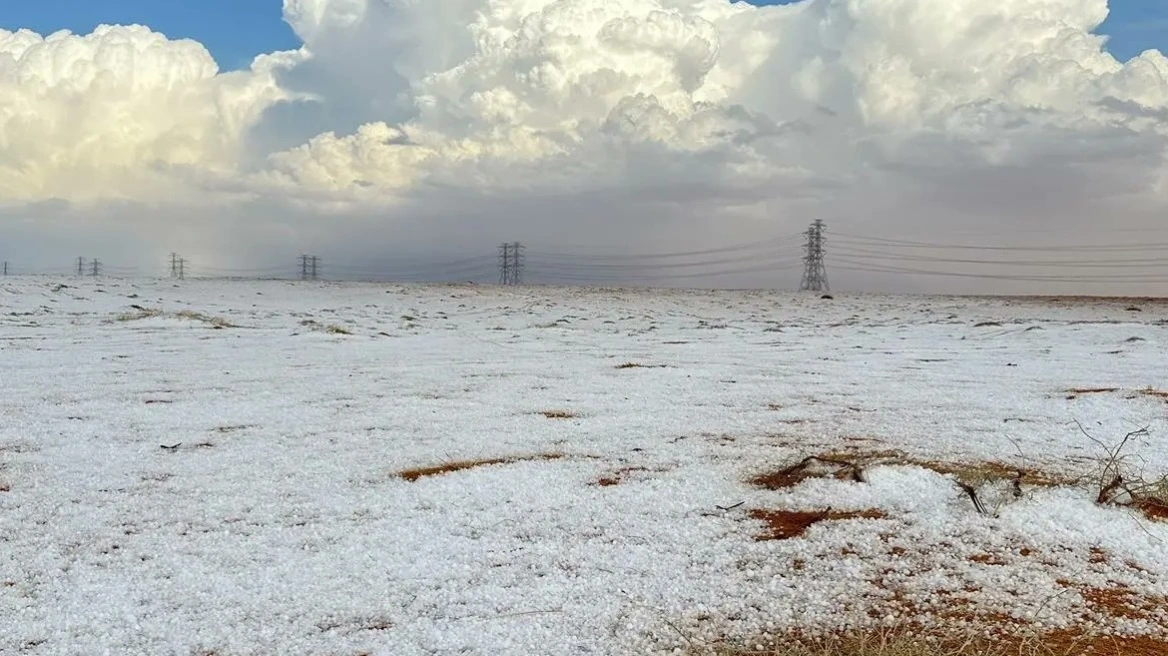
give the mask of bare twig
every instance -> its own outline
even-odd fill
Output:
[[[553,614],[562,613],[563,609],[557,608],[558,609],[534,610],[530,611],[516,612],[497,615],[487,619],[499,619],[517,617],[541,614]]]
[[[1023,460],[1027,460],[1019,442],[1013,438],[1009,436],[1005,436],[1008,441],[1014,446],[1017,453],[1019,457]]]
[[[988,514],[985,508],[977,494],[976,490],[971,485],[957,480],[957,485],[969,496],[973,503],[979,514],[986,515]]]
[[[1109,482],[1101,487],[1095,503],[1102,504],[1111,503],[1114,499],[1113,493],[1123,485],[1123,478],[1117,475]]]

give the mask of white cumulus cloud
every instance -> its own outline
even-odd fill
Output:
[[[431,204],[454,217],[468,208],[494,221],[537,198],[576,202],[590,194],[604,194],[612,226],[626,226],[650,204],[673,203],[652,221],[673,213],[702,235],[741,219],[799,228],[812,215],[882,227],[962,223],[1088,226],[1099,209],[1127,211],[1140,222],[1164,209],[1168,182],[1168,58],[1154,50],[1122,63],[1109,54],[1097,30],[1108,14],[1107,0],[815,0],[765,7],[715,0],[284,0],[284,18],[304,43],[301,51],[260,57],[250,70],[222,73],[199,43],[171,40],[144,27],[102,27],[88,35],[0,32],[0,196],[9,201],[159,201],[229,196],[246,203],[297,201],[299,212],[336,213]]]
[[[260,58],[252,72],[220,74],[213,58],[201,44],[189,40],[173,41],[142,26],[99,26],[93,33],[81,36],[64,31],[43,37],[26,30],[14,32],[0,31],[0,196],[6,200],[160,199],[177,192],[172,173],[175,168],[230,172],[237,165],[240,138],[258,118],[264,106],[285,96],[266,71],[280,61],[280,56]]]
[[[809,0],[795,5],[763,8],[714,0],[506,0],[415,3],[401,0],[287,0],[286,13],[315,56],[330,61],[331,71],[361,68],[365,73],[342,102],[365,101],[366,116],[392,104],[391,119],[346,132],[320,134],[301,146],[273,156],[266,180],[281,179],[287,186],[375,197],[407,192],[428,179],[492,189],[573,183],[634,184],[638,178],[680,174],[681,163],[706,178],[774,185],[777,179],[847,178],[888,160],[954,156],[933,151],[945,140],[962,156],[984,164],[1033,162],[1060,150],[1070,133],[1094,143],[1079,155],[1089,159],[1106,155],[1108,137],[1122,144],[1134,133],[1160,144],[1165,134],[1164,110],[1168,108],[1168,59],[1153,50],[1125,64],[1114,60],[1094,31],[1107,15],[1106,0],[1028,0],[1009,3],[909,0]],[[661,170],[643,170],[649,153],[661,159]],[[369,51],[393,55],[364,59]]]

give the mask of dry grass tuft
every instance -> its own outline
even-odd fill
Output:
[[[236,328],[240,326],[233,324],[221,317],[212,316],[201,313],[188,310],[184,310],[176,313],[176,317],[188,320],[197,321],[209,324],[213,329]]]
[[[510,464],[528,461],[550,461],[564,458],[564,454],[541,454],[530,456],[476,460],[470,461],[453,461],[430,467],[408,469],[398,472],[396,476],[410,482],[414,482],[422,478],[441,475],[481,467],[502,464]]]
[[[222,317],[217,317],[189,310],[183,310],[170,315],[176,318],[192,321],[196,321],[208,324],[212,329],[239,328]],[[150,308],[136,308],[135,311],[120,314],[115,317],[115,322],[129,322],[158,317],[167,316],[165,312],[160,309]]]
[[[986,637],[982,635],[948,635],[938,632],[899,632],[874,630],[813,640],[801,638],[797,635],[774,637],[753,641],[753,646],[737,646],[719,645],[703,647],[693,646],[686,654],[692,656],[706,655],[711,656],[1080,656],[1086,654],[1097,656],[1163,656],[1168,653],[1168,641],[1155,637],[1127,637],[1090,635],[1080,630],[1066,630],[1037,635],[1027,633]],[[990,636],[996,634],[994,627],[985,627]]]
[[[307,319],[300,322],[300,325],[308,328],[314,331],[337,335],[352,335],[353,333],[350,329],[336,324],[323,324],[311,319]]]
[[[808,512],[802,511],[767,510],[756,509],[749,512],[749,516],[753,519],[764,522],[769,531],[756,537],[758,541],[791,539],[803,535],[811,526],[822,521],[836,521],[854,519],[882,519],[887,516],[879,510],[871,510],[846,512],[828,510]]]
[[[774,641],[770,647],[760,644],[749,647],[722,647],[703,652],[695,650],[690,653],[695,656],[701,653],[717,656],[955,656],[966,656],[961,652],[943,652],[936,646],[908,638],[899,638],[895,637],[879,638],[863,636],[852,638],[842,638],[825,640],[818,644],[804,644],[793,639]],[[791,644],[778,644],[789,641]]]
[[[146,308],[142,308],[131,312],[121,313],[115,317],[115,321],[120,322],[127,322],[162,316],[163,312],[159,309]]]

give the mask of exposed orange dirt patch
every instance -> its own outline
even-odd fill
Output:
[[[453,461],[429,467],[409,469],[398,472],[396,476],[410,482],[415,482],[421,478],[442,475],[475,468],[500,464],[510,464],[527,461],[548,461],[561,459],[566,457],[562,454],[543,454],[532,456],[488,459],[469,461]]]
[[[1144,498],[1133,503],[1133,507],[1141,511],[1147,518],[1155,520],[1168,521],[1168,501],[1155,498]]]
[[[975,554],[968,557],[969,561],[974,563],[1000,566],[1009,564],[1008,562],[995,555],[987,554]]]
[[[1097,388],[1072,388],[1065,391],[1067,400],[1073,400],[1080,396],[1094,394],[1116,393],[1124,390],[1114,387],[1099,387]],[[1161,390],[1150,387],[1142,389],[1128,390],[1125,398],[1132,399],[1142,396],[1150,397],[1168,401],[1168,391]]]
[[[1071,479],[1028,468],[1024,468],[993,461],[966,463],[908,459],[903,464],[920,466],[940,474],[957,476],[959,478],[970,478],[986,480],[1017,480],[1019,484],[1042,487],[1049,487],[1073,484]]]
[[[841,480],[848,480],[861,481],[860,468],[857,464],[840,458],[824,456],[811,456],[797,463],[774,472],[760,475],[751,480],[752,484],[771,490],[779,490],[793,487],[803,481],[812,478],[825,478],[829,477]]]
[[[829,478],[862,482],[864,468],[880,465],[901,465],[922,467],[943,475],[952,475],[961,480],[984,481],[1013,481],[1018,485],[1045,487],[1074,484],[1073,480],[1033,469],[1018,467],[992,461],[965,463],[915,459],[897,450],[866,451],[858,447],[850,447],[845,450],[808,457],[799,462],[776,471],[755,476],[749,481],[754,485],[771,490],[788,489],[810,478]]]
[[[1140,390],[1140,394],[1157,398],[1168,401],[1168,391],[1165,391],[1152,388],[1148,388],[1143,390]]]
[[[1120,388],[1112,387],[1099,387],[1095,388],[1071,388],[1065,391],[1069,395],[1075,396],[1092,394],[1111,393],[1118,392]]]
[[[828,510],[807,512],[801,511],[767,510],[756,509],[749,512],[751,518],[765,523],[768,531],[758,536],[756,540],[783,540],[801,536],[814,524],[824,521],[836,521],[852,519],[881,519],[886,517],[885,513],[875,510],[844,512]]]
[[[607,487],[619,485],[628,474],[636,472],[645,472],[650,471],[644,467],[637,466],[635,467],[628,467],[617,470],[611,474],[601,478],[596,481],[596,485],[602,487]]]
[[[1081,595],[1091,609],[1107,617],[1155,622],[1161,622],[1168,618],[1168,599],[1141,595],[1126,586],[1116,584],[1108,588],[1088,588],[1080,590]]]

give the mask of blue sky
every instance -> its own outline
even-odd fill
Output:
[[[245,68],[256,54],[297,47],[299,42],[281,19],[281,0],[36,0],[5,0],[0,11],[0,27],[7,29],[26,27],[46,35],[61,28],[84,34],[100,23],[143,23],[174,38],[187,37],[202,41],[224,69]],[[1119,58],[1126,59],[1148,48],[1168,49],[1168,3],[1157,0],[1111,0],[1112,15],[1101,31],[1112,36],[1111,50]],[[787,0],[758,0],[757,4],[780,4]]]

